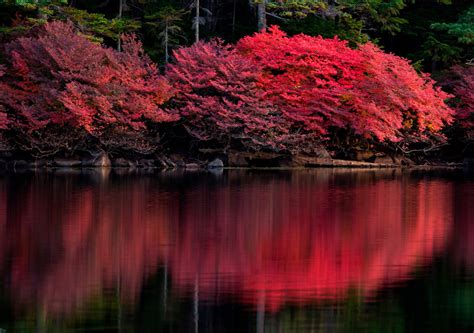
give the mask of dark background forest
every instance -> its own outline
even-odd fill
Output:
[[[2,40],[7,39],[48,19],[69,19],[93,38],[101,40],[113,47],[117,45],[120,33],[135,32],[140,36],[147,52],[155,62],[163,63],[167,60],[165,52],[179,46],[190,45],[196,40],[198,28],[198,38],[208,40],[216,36],[227,42],[233,42],[266,26],[278,25],[289,34],[301,33],[326,37],[338,36],[353,43],[362,43],[369,40],[376,43],[385,50],[410,59],[418,69],[429,72],[436,72],[458,63],[465,63],[474,57],[474,7],[470,0],[419,0],[415,1],[397,0],[300,0],[259,2],[250,0],[195,0],[187,1],[165,0],[114,0],[94,1],[82,0],[60,1],[37,1],[17,0],[3,2],[0,6]]]

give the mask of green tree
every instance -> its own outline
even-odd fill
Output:
[[[350,13],[364,23],[364,28],[369,31],[378,30],[392,34],[400,33],[400,26],[408,21],[400,17],[399,17],[401,10],[405,8],[406,5],[404,0],[368,0],[364,1],[356,0],[339,0],[339,10]]]
[[[457,22],[453,23],[435,23],[431,25],[431,29],[432,28],[439,31],[445,31],[449,34],[457,38],[458,42],[463,44],[474,45],[474,6],[472,6],[460,16]]]
[[[106,18],[104,14],[94,13],[90,13],[86,11],[72,7],[56,7],[54,13],[52,14],[52,18],[72,21],[75,26],[89,39],[102,43],[105,37],[118,42],[120,39],[121,34],[136,31],[141,27],[141,23],[139,21],[126,18],[116,18],[110,19]]]
[[[89,13],[88,11],[69,6],[64,5],[65,1],[49,1],[45,0],[42,2],[34,3],[30,0],[20,0],[24,3],[19,7],[22,9],[23,19],[13,26],[2,28],[0,32],[8,35],[20,32],[24,32],[36,26],[42,25],[51,20],[71,21],[81,34],[92,41],[102,43],[106,38],[116,42],[120,41],[120,35],[124,33],[136,31],[142,26],[139,21],[126,18],[118,18],[108,19],[104,14],[96,13]]]
[[[446,67],[450,64],[454,62],[461,55],[462,49],[450,43],[447,43],[437,39],[435,35],[430,34],[426,40],[422,45],[421,57],[428,60],[431,60],[431,71],[433,72],[437,70],[439,64]]]
[[[172,47],[179,45],[179,39],[185,39],[180,25],[186,12],[183,10],[176,9],[170,6],[166,6],[159,11],[153,14],[145,16],[147,26],[151,28],[154,36],[158,39],[161,45],[164,49],[165,55],[164,57],[165,63],[169,63],[169,52]]]
[[[268,2],[267,6],[268,14],[271,16],[275,15],[282,18],[303,19],[310,15],[314,15],[320,11],[328,8],[328,4],[324,1],[318,0],[289,0],[285,1],[272,1]]]

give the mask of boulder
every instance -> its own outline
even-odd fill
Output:
[[[78,175],[82,174],[82,170],[80,168],[74,167],[60,167],[58,168],[57,168],[52,171],[54,175]]]
[[[369,151],[356,150],[354,153],[354,159],[357,161],[372,162],[375,160],[376,156],[375,152]]]
[[[223,168],[224,166],[224,165],[223,161],[217,158],[212,161],[208,163],[207,167],[209,168],[207,169],[212,169]]]
[[[323,147],[317,147],[311,155],[311,156],[319,158],[330,159],[331,159],[331,156],[327,150]]]
[[[82,165],[82,161],[74,159],[67,159],[57,158],[59,159],[54,159],[54,166],[59,167],[65,167],[69,168],[74,167],[79,167]]]
[[[187,163],[186,165],[185,163],[185,168],[191,170],[193,170],[200,169],[200,168],[199,164],[195,163]]]
[[[129,160],[122,158],[117,158],[112,161],[112,166],[116,167],[120,167],[131,168],[136,167],[136,164],[133,162]]]
[[[395,164],[394,161],[391,156],[386,155],[384,156],[377,156],[374,161],[374,163],[381,164]]]
[[[151,168],[155,167],[155,161],[151,159],[142,159],[138,161],[137,165],[140,167],[147,168]]]
[[[231,151],[231,152],[228,153],[228,165],[232,167],[247,167],[250,165],[249,164],[245,156],[244,155],[245,153]]]
[[[106,152],[102,151],[99,152],[94,154],[89,158],[85,159],[82,160],[82,166],[89,167],[109,167],[111,166],[111,162]]]
[[[28,169],[28,162],[24,160],[12,160],[8,162],[7,168],[11,170],[23,170]]]
[[[47,166],[47,162],[49,161],[42,159],[38,159],[29,163],[29,167],[34,169],[38,168],[42,168]],[[51,165],[51,162],[50,163]]]

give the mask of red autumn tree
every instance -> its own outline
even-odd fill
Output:
[[[336,39],[326,40],[321,37],[313,37],[302,35],[289,38],[275,26],[267,32],[258,33],[253,36],[243,38],[237,45],[238,50],[263,68],[263,74],[258,85],[265,90],[265,97],[273,101],[280,109],[287,119],[321,135],[326,134],[329,127],[334,124],[344,126],[347,122],[347,114],[341,110],[343,100],[339,97],[353,88],[354,81],[359,77],[363,70],[360,53],[347,47],[345,43]]]
[[[353,93],[354,102],[350,103],[358,119],[353,119],[354,127],[359,132],[371,133],[381,140],[385,139],[394,140],[402,139],[408,135],[422,138],[440,131],[444,125],[452,121],[453,111],[444,102],[451,96],[434,85],[435,83],[428,74],[418,74],[406,59],[384,52],[373,44],[369,43],[358,47],[363,55],[364,77],[357,82],[356,86],[357,92]]]
[[[216,40],[209,43],[201,42],[187,48],[181,48],[174,52],[175,62],[167,67],[167,77],[177,90],[177,94],[173,99],[173,107],[186,120],[185,124],[186,128],[191,135],[201,140],[216,140],[220,143],[230,145],[232,140],[238,140],[247,148],[259,149],[263,147],[270,147],[274,149],[284,148],[290,141],[289,132],[284,120],[278,111],[264,95],[264,91],[257,86],[262,72],[260,66],[240,54],[236,50],[220,41]]]
[[[5,112],[5,107],[0,102],[0,130],[8,129],[7,128],[7,122],[8,124],[7,116]],[[4,67],[2,66],[0,66],[0,80],[4,73]],[[0,81],[0,90],[4,90],[4,86]]]
[[[5,137],[4,136],[4,131],[8,129],[8,124],[7,113],[6,115],[4,104],[3,106],[0,99],[0,151],[4,150],[8,150],[10,148],[8,143]],[[2,79],[1,78],[4,74],[4,67],[0,65],[0,81]],[[5,89],[4,85],[0,82],[0,91],[3,91]],[[1,96],[1,92],[0,93]]]
[[[452,110],[443,102],[449,95],[434,87],[433,82],[427,75],[418,75],[405,59],[383,52],[374,45],[369,43],[353,50],[342,40],[307,36],[303,34],[289,37],[275,26],[266,31],[244,38],[237,43],[238,50],[264,68],[259,85],[265,92],[264,96],[280,108],[283,115],[294,124],[318,133],[323,136],[327,134],[330,128],[348,128],[361,135],[383,140],[399,141],[408,135],[423,138],[427,135],[439,131],[444,124],[452,120]]]
[[[121,53],[92,42],[76,33],[71,23],[52,22],[45,25],[42,31],[35,36],[18,38],[6,46],[6,55],[10,61],[5,78],[6,87],[0,97],[2,102],[6,105],[12,128],[24,135],[32,142],[44,145],[53,128],[70,136],[79,136],[78,132],[84,132],[99,141],[101,145],[114,148],[118,147],[145,151],[153,147],[153,138],[149,141],[144,132],[148,123],[157,123],[175,120],[174,116],[161,109],[160,105],[171,96],[171,90],[164,78],[160,76],[156,67],[144,54],[140,43],[132,36],[125,36]],[[52,144],[61,141],[56,137],[51,140]]]
[[[462,127],[469,129],[474,127],[474,67],[472,66],[467,67],[455,66],[451,71],[454,77],[449,83],[452,87],[455,96],[453,103],[457,112],[456,117]]]

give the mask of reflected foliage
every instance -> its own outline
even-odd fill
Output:
[[[465,328],[472,324],[472,291],[468,280],[460,279],[465,269],[472,272],[472,209],[466,201],[473,193],[472,183],[440,178],[436,175],[379,171],[322,170],[316,171],[271,173],[230,171],[221,175],[171,172],[137,176],[91,171],[14,176],[0,180],[0,270],[2,282],[0,324],[4,327],[22,327],[28,332],[39,326],[51,331],[63,331],[79,327],[102,330],[117,327],[132,331],[186,330],[198,325],[201,330],[227,326],[229,321],[237,321],[236,330],[253,331],[258,321],[268,330],[300,331],[308,326],[322,330],[333,327],[338,331],[366,332],[377,331],[404,332],[433,320],[440,327],[446,327],[452,318],[458,318],[457,327]],[[437,260],[449,245],[458,261]],[[423,301],[431,305],[412,318],[412,307],[422,307]]]

